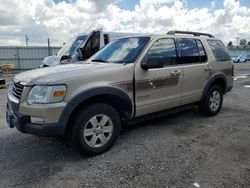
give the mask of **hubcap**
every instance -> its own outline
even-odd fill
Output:
[[[213,111],[217,111],[220,105],[221,99],[221,97],[219,91],[215,90],[216,91],[213,91],[210,97],[209,102],[210,109]]]
[[[90,146],[93,147],[100,147],[106,144],[110,139],[112,135],[113,131],[113,123],[111,119],[106,115],[102,114],[98,114],[89,119],[84,128],[83,134],[85,142]]]

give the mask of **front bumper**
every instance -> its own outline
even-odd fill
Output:
[[[10,109],[8,103],[7,105],[6,116],[6,120],[11,129],[12,128],[16,127],[20,132],[25,133],[41,136],[50,137],[59,136],[63,136],[64,134],[64,126],[59,124],[37,124],[31,123],[30,118],[29,116],[22,115]]]

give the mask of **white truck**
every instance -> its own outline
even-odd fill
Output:
[[[77,36],[73,37],[60,49],[56,55],[45,57],[40,66],[40,68],[45,67],[55,66],[61,64],[74,63],[80,60],[82,60],[80,61],[86,60],[110,42],[115,40],[121,38],[129,36],[133,36],[140,35],[137,33],[132,33],[110,32],[105,32],[104,33],[102,29],[98,29],[93,31],[88,35],[84,34],[78,34]]]

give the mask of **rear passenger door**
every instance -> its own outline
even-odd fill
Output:
[[[175,39],[171,38],[161,38],[153,41],[139,61],[136,65],[135,70],[135,96],[136,112],[136,116],[140,116],[146,114],[159,111],[173,107],[179,106],[181,99],[182,81],[183,73],[181,67],[178,63]],[[141,67],[141,62],[146,61],[151,58],[157,58],[161,59],[164,65],[162,68],[155,68],[144,70]]]
[[[181,103],[182,105],[191,103],[200,100],[207,78],[208,79],[210,71],[212,70],[212,67],[209,62],[208,59],[206,52],[202,43],[201,40],[197,39],[189,38],[180,38],[179,41],[179,46],[181,58],[181,61],[183,69],[184,74],[183,85],[183,91],[182,99]]]

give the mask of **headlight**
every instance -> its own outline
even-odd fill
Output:
[[[39,103],[45,104],[50,103],[55,103],[63,101],[64,98],[66,93],[66,86],[64,85],[46,86],[42,86],[36,85],[38,86],[35,86],[31,89],[27,98],[27,102],[28,104]]]

